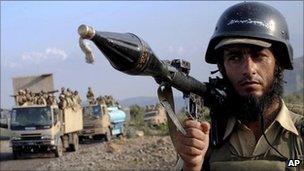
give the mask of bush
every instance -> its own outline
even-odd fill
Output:
[[[144,109],[137,105],[133,105],[131,106],[130,107],[130,114],[131,116],[130,123],[136,126],[136,127],[140,126],[144,124]]]
[[[303,105],[304,101],[304,97],[303,97],[304,95],[301,93],[293,93],[289,95],[288,95],[283,98],[285,102],[285,103],[298,104]]]
[[[169,129],[167,121],[165,124],[162,124],[158,126],[158,128],[161,136],[162,135],[169,135]]]

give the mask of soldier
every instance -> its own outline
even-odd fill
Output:
[[[51,94],[49,94],[46,100],[46,104],[49,106],[53,105],[52,104],[52,99],[50,98],[53,98],[49,95]]]
[[[58,104],[57,103],[54,95],[52,94],[48,94],[48,96],[46,100],[47,105],[50,106]]]
[[[82,102],[80,96],[78,95],[78,91],[75,90],[74,93],[74,98],[77,104],[81,105]]]
[[[71,92],[70,88],[67,88],[66,93],[67,96],[71,96],[72,94],[72,90]]]
[[[115,106],[114,99],[110,94],[109,98],[109,102],[110,106]]]
[[[104,97],[106,105],[109,105],[109,98],[106,94]]]
[[[71,88],[67,88],[66,93],[66,97],[65,95],[67,102],[67,106],[69,107],[73,107],[74,105],[73,99],[71,98],[73,98],[73,94],[71,90],[69,89]]]
[[[60,100],[58,104],[58,107],[62,110],[66,108],[67,108],[67,103],[64,95],[62,93],[59,97],[59,101]]]
[[[62,86],[61,91],[59,96],[62,95],[65,97],[66,95],[65,87],[63,87]]]
[[[105,104],[103,100],[103,97],[102,96],[98,96],[96,99],[97,103],[101,105],[104,104]]]
[[[95,102],[94,95],[94,94],[91,88],[92,87],[88,87],[88,91],[86,96],[88,100],[89,104],[94,104],[95,103],[94,100]]]
[[[30,104],[31,102],[31,98],[30,91],[27,87],[26,89],[24,89],[26,100],[27,104]]]
[[[54,106],[55,105],[59,104],[58,103],[58,101],[55,95],[53,94],[52,94]]]
[[[27,100],[25,94],[24,89],[23,91],[22,89],[18,91],[18,94],[16,98],[17,104],[19,106],[21,106],[25,104]]]
[[[32,92],[33,91],[30,91],[27,97],[27,101],[30,102],[28,103],[32,105],[35,104],[34,95]]]
[[[48,96],[48,92],[47,94],[44,90],[41,90],[39,96],[41,96],[46,100]]]
[[[187,120],[184,125],[186,129],[187,135],[185,136],[177,132],[177,151],[181,156],[184,161],[184,170],[280,170],[288,170],[287,164],[288,159],[296,159],[303,160],[304,152],[304,117],[288,110],[282,99],[283,85],[283,73],[284,69],[292,69],[292,48],[289,42],[289,33],[287,28],[287,24],[281,13],[271,6],[258,2],[242,2],[227,9],[218,20],[216,28],[207,48],[205,59],[207,63],[216,64],[218,67],[227,85],[227,105],[221,107],[223,112],[217,119],[221,119],[227,123],[223,125],[218,125],[220,129],[212,127],[213,131],[223,131],[221,136],[217,137],[220,142],[215,146],[208,145],[210,141],[209,134],[210,127],[208,122],[200,122],[192,120]],[[303,169],[303,165],[299,166],[299,170]]]
[[[40,91],[38,98],[37,99],[37,105],[47,105],[46,100],[44,96],[45,96],[43,91],[41,89],[41,93]]]

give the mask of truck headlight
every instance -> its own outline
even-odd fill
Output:
[[[47,135],[43,135],[42,134],[41,139],[51,139],[51,135],[45,134]]]
[[[10,139],[13,140],[21,140],[21,137],[17,136],[14,136]]]

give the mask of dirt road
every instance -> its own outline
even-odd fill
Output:
[[[48,163],[48,162],[56,160],[53,156],[52,154],[48,154],[42,155],[43,154],[29,155],[23,156],[22,158],[15,160],[13,158],[12,152],[10,147],[9,146],[9,141],[7,140],[1,140],[0,143],[0,170],[32,170]]]

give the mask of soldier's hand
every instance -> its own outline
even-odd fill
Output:
[[[209,142],[209,138],[210,124],[207,122],[203,122],[201,123],[197,121],[191,120],[187,120],[185,123],[185,127],[187,134],[188,135],[184,135],[179,132],[177,134],[177,151],[180,155],[184,162],[184,167],[182,168],[186,171],[191,170],[201,170],[201,169],[206,152],[208,148]]]

